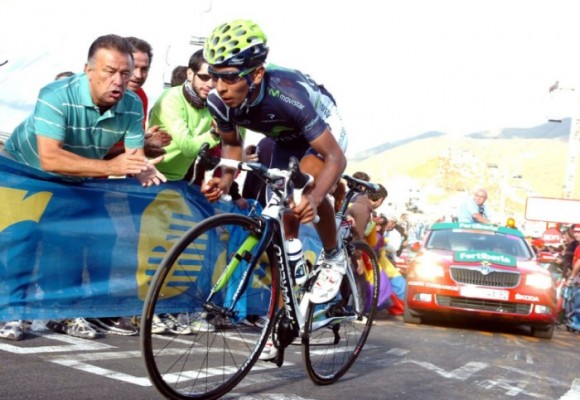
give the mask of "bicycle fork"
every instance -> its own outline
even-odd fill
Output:
[[[234,311],[238,302],[248,287],[254,269],[258,263],[259,258],[266,248],[271,238],[271,229],[269,224],[264,224],[260,233],[251,232],[233,256],[212,288],[205,302],[204,308],[208,312],[216,313],[223,317],[233,318],[238,312]],[[218,306],[212,301],[214,295],[217,293],[230,282],[231,277],[242,261],[246,261],[246,266],[232,298],[231,304],[226,308]]]

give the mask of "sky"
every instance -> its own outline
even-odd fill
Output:
[[[0,64],[8,60],[0,69],[0,131],[10,132],[32,111],[39,89],[63,70],[82,71],[90,44],[98,36],[110,33],[143,38],[153,45],[154,56],[149,78],[144,87],[152,105],[163,89],[163,80],[175,65],[186,64],[193,49],[188,45],[191,36],[207,36],[219,23],[238,18],[252,19],[260,25],[268,37],[270,49],[269,61],[281,66],[300,69],[327,87],[335,97],[350,138],[348,156],[375,146],[432,131],[456,135],[512,127],[532,127],[546,122],[558,103],[551,101],[548,90],[557,80],[563,88],[580,87],[580,32],[576,0],[420,0],[390,1],[363,0],[351,1],[329,0],[210,0],[149,2],[129,0],[101,0],[95,3],[61,0],[44,1],[0,0]]]

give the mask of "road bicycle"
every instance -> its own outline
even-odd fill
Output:
[[[230,391],[252,370],[256,373],[272,367],[265,361],[256,362],[270,337],[279,351],[275,364],[283,366],[284,350],[290,345],[301,345],[306,370],[314,384],[325,385],[334,383],[346,373],[358,357],[369,335],[376,310],[379,284],[379,266],[373,249],[366,242],[353,240],[351,227],[344,214],[355,193],[378,190],[378,185],[343,175],[349,188],[342,206],[336,216],[338,235],[348,253],[348,267],[337,296],[325,304],[314,304],[309,301],[309,291],[317,278],[318,268],[313,266],[304,285],[296,285],[287,252],[283,216],[289,209],[290,199],[313,178],[300,172],[297,159],[292,159],[288,169],[268,168],[258,163],[215,158],[203,153],[200,158],[211,164],[210,169],[220,165],[256,174],[263,180],[271,192],[271,197],[261,213],[240,214],[224,213],[209,217],[194,226],[178,239],[163,259],[151,282],[144,304],[141,321],[141,348],[149,378],[159,392],[170,399],[217,399]],[[161,314],[189,324],[189,335],[155,334],[156,321]]]

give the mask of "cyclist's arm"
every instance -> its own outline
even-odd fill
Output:
[[[236,130],[226,131],[218,131],[221,138],[222,146],[222,158],[237,160],[242,160],[244,140],[237,129]],[[230,168],[222,167],[222,184],[219,186],[227,193],[228,193],[237,171]]]
[[[222,167],[222,173],[221,177],[215,177],[210,179],[206,184],[202,185],[202,192],[207,199],[211,202],[217,201],[222,195],[228,193],[233,182],[237,171],[230,168]],[[221,158],[237,160],[242,160],[243,144],[243,138],[239,133],[238,129],[225,131],[217,128],[216,129],[221,139]]]

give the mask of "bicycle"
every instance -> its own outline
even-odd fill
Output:
[[[345,212],[354,195],[364,190],[377,191],[379,186],[344,175],[349,188],[341,209],[336,215],[338,234],[348,252],[349,266],[341,284],[339,295],[327,304],[311,304],[308,292],[317,278],[317,268],[312,268],[303,286],[296,286],[288,256],[282,219],[289,206],[290,196],[306,185],[311,177],[299,171],[297,159],[292,159],[288,170],[267,168],[258,163],[211,158],[204,153],[199,158],[208,161],[212,170],[218,164],[257,174],[273,192],[271,198],[259,216],[226,213],[209,217],[187,231],[166,254],[152,280],[144,304],[141,321],[141,348],[149,378],[159,392],[170,399],[217,399],[230,391],[252,370],[269,368],[268,362],[256,363],[270,335],[279,351],[276,364],[279,368],[283,363],[285,348],[297,340],[301,345],[306,371],[316,385],[332,384],[346,373],[358,357],[369,335],[376,311],[379,283],[379,266],[373,250],[366,242],[353,240],[350,224],[346,222]],[[182,320],[202,319],[211,325],[198,324],[192,335],[157,335],[152,333],[156,314],[169,313]],[[251,315],[263,316],[265,323],[260,326],[249,326],[243,323]],[[362,261],[363,271],[356,272],[357,258]],[[283,307],[278,308],[279,296],[283,301]]]

